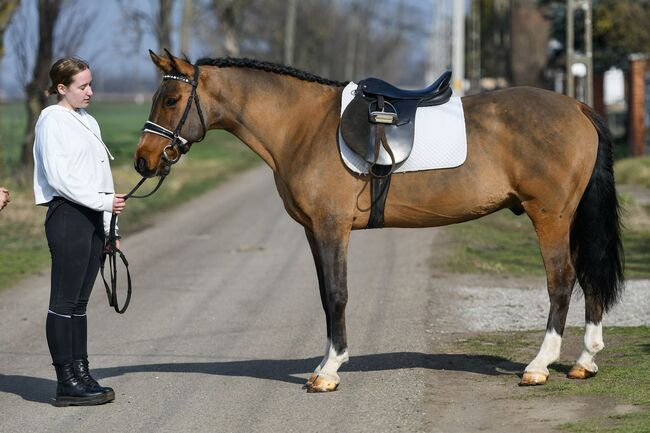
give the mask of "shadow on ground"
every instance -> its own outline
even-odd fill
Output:
[[[190,373],[248,377],[286,382],[302,385],[306,380],[294,375],[310,374],[322,358],[311,357],[306,359],[284,360],[260,360],[213,362],[189,362],[145,364],[93,369],[93,374],[97,379],[101,379],[143,372]],[[512,375],[523,370],[524,364],[512,362],[504,358],[492,356],[456,354],[427,354],[415,352],[398,352],[381,354],[354,356],[339,371],[364,372],[421,368],[434,370],[461,371],[492,376],[508,374]],[[26,376],[0,374],[0,392],[14,393],[26,400],[42,403],[50,403],[56,387],[56,381]]]
[[[246,361],[170,363],[147,364],[108,368],[95,369],[94,373],[100,378],[113,377],[131,373],[150,372],[193,373],[249,377],[301,384],[306,380],[295,375],[310,374],[322,359],[313,357],[305,359],[285,360],[250,360]],[[349,362],[343,365],[339,371],[360,372],[423,368],[434,370],[462,371],[486,375],[495,375],[512,374],[523,370],[524,364],[511,362],[505,358],[481,355],[447,354],[427,354],[415,352],[397,352],[393,353],[366,355],[351,357]]]

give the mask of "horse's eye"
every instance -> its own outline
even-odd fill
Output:
[[[177,102],[177,99],[171,98],[167,98],[165,101],[165,106],[168,107],[174,106]]]

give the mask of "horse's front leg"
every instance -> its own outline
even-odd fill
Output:
[[[326,318],[327,330],[327,340],[324,358],[306,383],[307,392],[326,392],[336,390],[340,382],[337,372],[341,365],[348,361],[348,356],[345,320],[345,310],[347,302],[347,251],[350,232],[350,228],[332,227],[317,227],[312,230],[305,229],[315,263],[318,277],[321,299]]]

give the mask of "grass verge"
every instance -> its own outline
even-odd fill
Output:
[[[596,377],[588,380],[570,380],[565,377],[575,359],[565,355],[556,363],[549,367],[550,374],[549,381],[545,386],[531,388],[527,398],[565,399],[577,396],[604,397],[615,400],[616,404],[637,406],[638,411],[614,416],[599,416],[596,412],[593,417],[582,422],[568,424],[563,426],[564,430],[574,433],[639,433],[648,431],[650,424],[650,327],[616,327],[603,329],[607,347],[598,355],[599,372]],[[534,357],[540,341],[543,339],[543,332],[516,332],[483,334],[456,342],[451,350],[457,352],[489,356],[499,360],[506,359],[524,365]],[[575,328],[566,328],[563,344],[568,347],[580,347],[583,330]]]
[[[450,271],[464,273],[482,273],[513,276],[544,275],[544,268],[533,226],[529,219],[524,215],[516,216],[506,209],[480,219],[449,227],[453,252],[446,266]],[[632,278],[650,278],[650,205],[644,204],[644,200],[629,193],[625,193],[619,197],[623,208],[622,220],[624,225],[623,240],[626,264],[625,268],[626,276]],[[617,182],[634,185],[650,188],[650,157],[621,160],[616,165]],[[646,199],[650,200],[650,189]]]
[[[130,200],[126,210],[119,222],[121,234],[126,235],[142,227],[155,217],[156,212],[178,205],[214,187],[233,175],[259,162],[259,158],[236,138],[222,131],[211,131],[203,142],[194,146],[189,154],[173,167],[171,174],[157,193],[152,197],[141,200]],[[4,139],[12,136],[23,121],[19,116],[12,114],[3,118],[0,124],[0,141],[4,143],[2,164],[11,167],[0,173],[0,184],[11,189],[12,201],[0,215],[0,290],[13,285],[26,276],[45,269],[50,260],[43,225],[46,208],[34,206],[31,185],[21,187],[16,181],[15,163],[19,155],[18,142]],[[91,111],[101,125],[103,137],[116,159],[111,163],[117,192],[127,193],[141,177],[132,169],[132,156],[139,138],[141,126],[148,116],[149,107],[122,103],[95,103]],[[152,179],[142,187],[142,192],[149,191],[155,183]],[[2,113],[20,111],[17,105],[14,110],[4,105]],[[7,130],[8,125],[14,128]]]

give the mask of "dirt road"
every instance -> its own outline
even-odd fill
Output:
[[[161,215],[146,229],[122,241],[134,276],[135,293],[128,312],[122,317],[109,310],[101,285],[96,285],[89,309],[91,363],[100,382],[117,390],[115,403],[89,408],[54,408],[50,403],[56,386],[43,331],[48,297],[49,274],[38,275],[0,294],[0,432],[63,432],[262,432],[387,432],[554,431],[554,425],[593,414],[626,411],[608,400],[543,403],[509,398],[527,393],[518,387],[515,372],[524,366],[503,360],[495,366],[478,357],[444,353],[445,346],[454,339],[488,327],[470,319],[477,300],[494,299],[486,293],[522,293],[512,306],[528,297],[525,290],[541,292],[542,307],[534,306],[531,327],[545,317],[546,300],[540,280],[504,283],[438,274],[432,277],[431,256],[442,230],[384,230],[353,233],[350,247],[348,325],[351,360],[342,369],[340,391],[323,395],[307,394],[301,387],[324,353],[325,329],[313,263],[303,231],[284,211],[268,168],[260,167],[174,211]],[[497,306],[475,312],[487,324],[486,316],[505,313]]]

